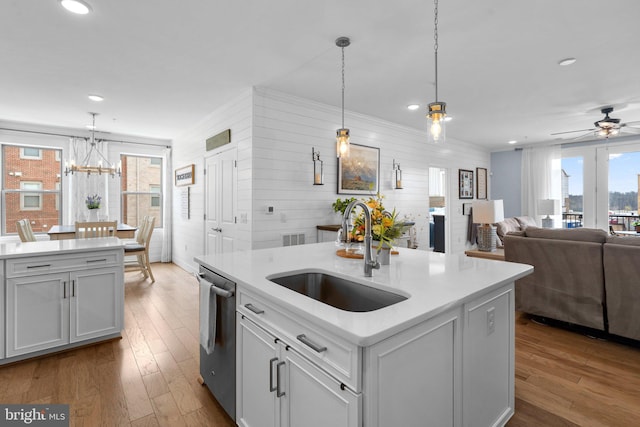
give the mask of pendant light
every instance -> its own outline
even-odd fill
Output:
[[[335,42],[337,46],[341,48],[342,52],[342,75],[341,73],[342,81],[342,127],[337,130],[336,149],[337,157],[340,158],[349,156],[350,148],[350,140],[349,129],[345,128],[344,123],[344,104],[345,82],[345,65],[344,48],[350,45],[350,39],[347,37],[339,37]]]
[[[92,173],[98,175],[107,174],[112,177],[121,176],[121,164],[119,161],[117,166],[112,164],[100,150],[99,143],[103,141],[95,139],[95,117],[99,113],[90,112],[89,114],[92,116],[91,137],[87,140],[89,147],[85,156],[80,164],[76,164],[74,158],[65,163],[65,175],[77,173],[86,173],[89,177]]]
[[[445,129],[446,103],[438,101],[438,0],[434,0],[434,46],[435,68],[435,102],[428,104],[428,111],[427,115],[428,127],[428,141],[433,143],[444,142],[445,138]]]

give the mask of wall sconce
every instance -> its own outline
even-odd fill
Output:
[[[395,162],[395,158],[393,161],[393,166],[395,185],[395,189],[402,189],[402,172],[400,166],[400,164]]]
[[[323,185],[323,177],[324,179],[323,170],[323,162],[320,158],[320,151],[316,152],[314,147],[312,147],[312,155],[313,163],[314,181],[313,185]]]

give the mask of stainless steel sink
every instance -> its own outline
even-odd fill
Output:
[[[407,299],[407,297],[368,286],[322,272],[304,272],[286,275],[266,277],[271,281],[306,296],[339,309],[354,312],[368,312],[383,308]]]

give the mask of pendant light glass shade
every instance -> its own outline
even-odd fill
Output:
[[[337,130],[336,147],[336,153],[338,158],[343,157],[348,157],[350,153],[350,142],[349,129],[342,128]]]
[[[336,143],[336,154],[338,158],[348,157],[350,153],[350,136],[349,129],[345,128],[344,123],[344,105],[345,83],[345,65],[344,48],[350,45],[350,39],[347,37],[339,37],[335,42],[337,46],[341,48],[342,54],[342,110],[341,108],[342,116],[342,127],[337,130]]]
[[[435,102],[428,104],[427,120],[428,128],[428,141],[433,143],[444,142],[446,134],[445,129],[446,106],[445,102],[438,101],[438,18],[438,0],[434,0],[434,46],[435,80]]]
[[[446,102],[434,102],[429,104],[427,117],[428,129],[428,142],[437,143],[445,140],[446,134],[445,118],[446,116]]]

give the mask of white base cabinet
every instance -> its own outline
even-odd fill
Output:
[[[241,314],[238,314],[238,345],[240,350],[238,368],[238,401],[236,417],[238,425],[245,427],[256,426],[273,427],[277,426],[334,427],[355,427],[359,425],[361,402],[361,394],[355,393],[297,352],[292,346],[258,326]]]
[[[263,426],[355,426],[376,427],[397,426],[476,427],[504,426],[514,411],[514,307],[513,284],[509,284],[444,312],[382,341],[358,351],[325,343],[340,343],[340,338],[318,329],[313,330],[311,352],[308,345],[300,345],[298,333],[309,321],[277,308],[277,304],[240,289],[238,294],[237,424],[244,427]],[[349,355],[357,355],[353,364]]]
[[[123,328],[124,282],[122,261],[123,255],[122,248],[109,251],[79,254],[72,257],[60,255],[11,259],[6,261],[7,278],[4,284],[6,288],[6,357],[10,358],[106,336],[119,334]]]

